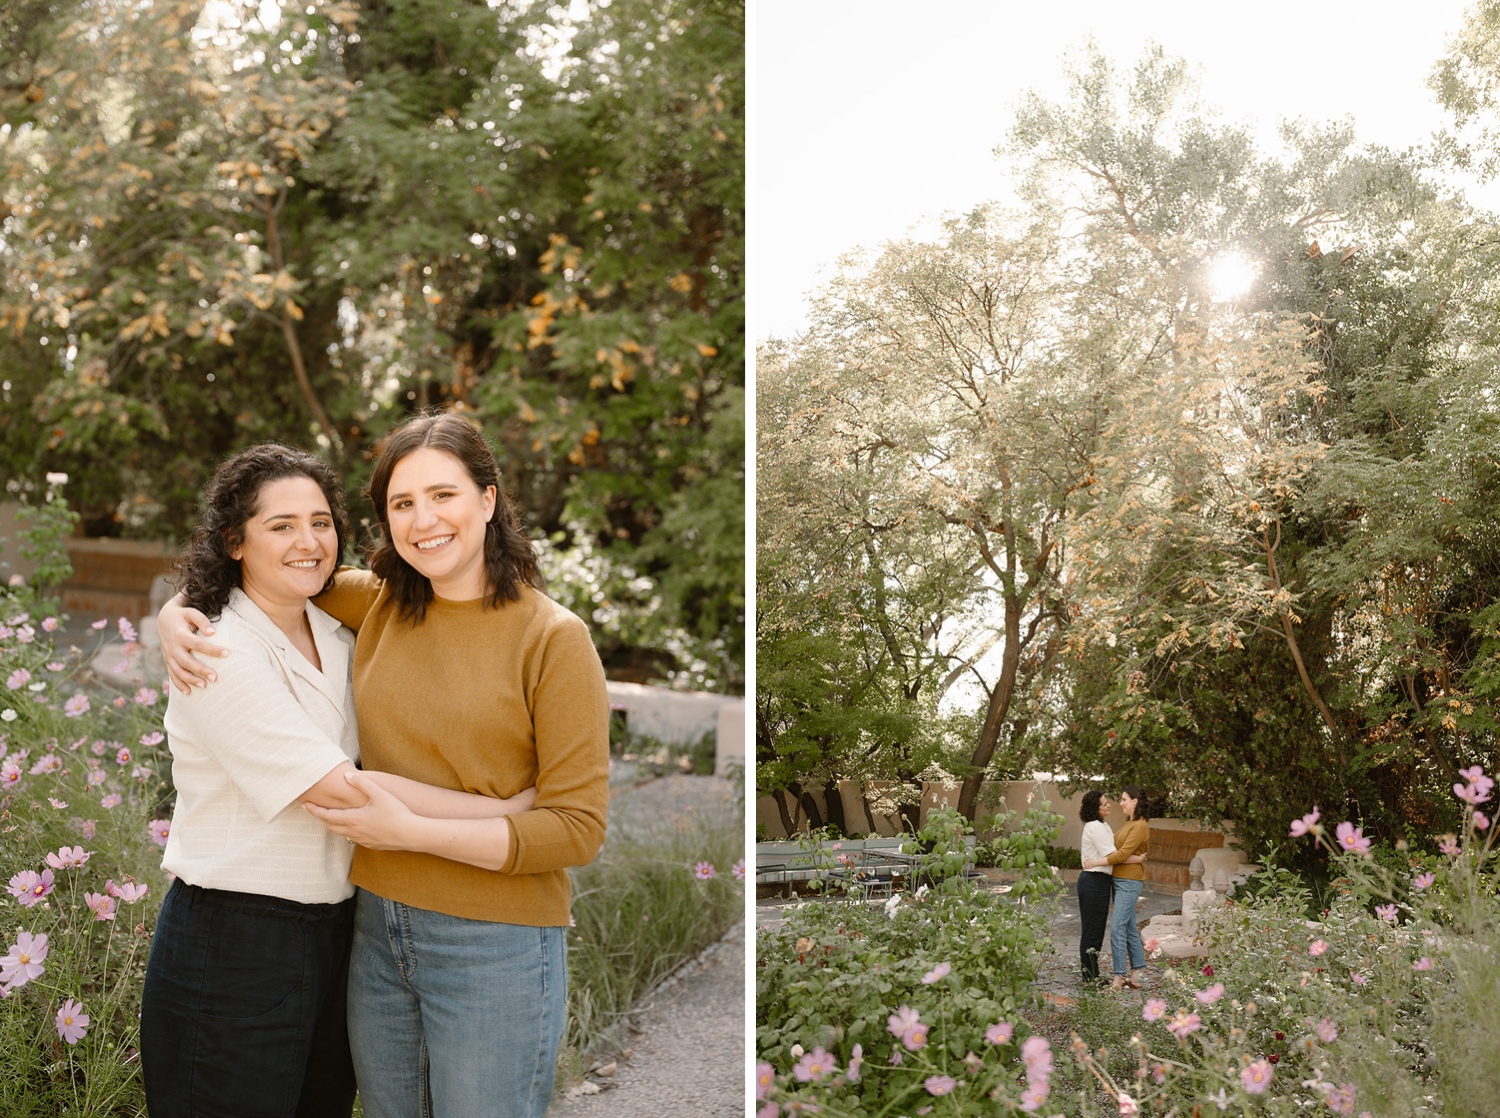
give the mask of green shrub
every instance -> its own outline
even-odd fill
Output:
[[[564,1045],[581,1052],[593,1044],[633,1006],[637,999],[669,973],[702,951],[744,914],[743,817],[733,813],[649,843],[611,837],[594,863],[573,870],[575,926],[569,935],[569,1021]]]
[[[1009,897],[995,896],[965,878],[967,821],[954,810],[931,811],[921,832],[904,849],[921,857],[921,874],[933,883],[878,907],[855,901],[812,902],[790,910],[781,927],[759,932],[756,971],[756,1043],[761,1096],[777,1107],[816,1107],[820,1114],[854,1116],[907,1112],[940,1097],[944,1113],[993,1113],[996,1103],[1020,1105],[1025,1091],[1044,1094],[1051,1057],[1046,1038],[1032,1037],[1022,1011],[1031,1004],[1036,954],[1050,949],[1044,918],[1015,900],[1053,889],[1053,875],[1043,853],[1055,835],[1057,816],[1038,808],[999,843],[1003,862],[1023,875]]]

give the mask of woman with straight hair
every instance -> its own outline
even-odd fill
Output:
[[[1145,954],[1136,917],[1137,904],[1144,888],[1144,871],[1141,864],[1149,853],[1149,812],[1145,791],[1137,785],[1128,785],[1119,793],[1118,802],[1127,822],[1114,836],[1115,851],[1104,856],[1104,863],[1113,867],[1114,906],[1110,929],[1113,978],[1110,986],[1115,989],[1140,987],[1140,972],[1145,966]]]
[[[346,975],[354,918],[353,888],[347,878],[353,848],[308,816],[301,804],[352,808],[366,799],[345,780],[359,754],[349,667],[354,637],[308,598],[327,588],[350,528],[341,486],[329,466],[307,452],[265,443],[235,454],[220,465],[204,490],[202,516],[178,565],[182,597],[204,620],[213,617],[226,652],[226,681],[210,690],[170,694],[165,719],[177,797],[162,864],[175,878],[158,918],[147,967],[141,1017],[141,1056],[151,1118],[233,1114],[242,1118],[348,1118],[356,1086],[346,1028]],[[367,780],[414,811],[449,819],[524,810],[535,801],[534,789],[509,801],[423,785],[383,772]]]
[[[589,863],[602,845],[608,794],[608,702],[601,665],[583,622],[542,594],[534,552],[506,499],[496,459],[476,426],[457,414],[416,415],[395,429],[384,442],[367,491],[383,534],[365,571],[342,569],[317,605],[356,631],[353,680],[364,768],[500,799],[536,786],[533,809],[488,819],[438,820],[418,816],[364,773],[347,774],[348,784],[369,799],[358,808],[306,808],[333,832],[358,845],[349,874],[358,896],[349,984],[349,1039],[367,1118],[540,1118],[549,1103],[565,1016],[565,933],[570,920],[569,867]],[[163,648],[175,684],[202,686],[205,669],[190,653],[212,653],[213,645],[190,633],[207,619],[169,607],[162,614]]]

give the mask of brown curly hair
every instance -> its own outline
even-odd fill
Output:
[[[258,510],[261,490],[267,483],[285,478],[306,477],[314,481],[327,499],[337,538],[336,563],[342,555],[352,529],[342,487],[332,468],[311,453],[268,442],[238,452],[221,463],[202,492],[201,517],[175,566],[179,588],[186,604],[217,620],[234,589],[241,586],[241,561],[232,558],[229,552],[243,543],[245,526]],[[333,583],[331,574],[324,590]]]
[[[496,500],[484,538],[484,564],[489,589],[484,600],[487,608],[498,608],[506,602],[519,601],[523,586],[542,587],[533,544],[524,533],[505,489],[494,453],[475,424],[452,412],[424,412],[408,419],[389,434],[379,448],[379,455],[365,494],[372,503],[382,534],[368,554],[370,570],[389,585],[403,621],[421,622],[434,593],[429,580],[401,558],[392,542],[386,501],[393,469],[405,456],[422,447],[441,450],[456,456],[479,489],[495,486]]]

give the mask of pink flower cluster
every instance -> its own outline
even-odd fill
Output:
[[[1053,1070],[1053,1059],[1050,1043],[1044,1036],[1032,1035],[1021,1045],[1021,1057],[1026,1069],[1028,1084],[1021,1096],[1020,1108],[1025,1111],[1036,1111],[1050,1094],[1050,1076]]]
[[[900,1006],[896,1013],[888,1016],[888,1031],[899,1040],[910,1051],[917,1051],[926,1044],[928,1028],[920,1019],[918,1011],[906,1006]]]

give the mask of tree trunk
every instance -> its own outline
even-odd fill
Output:
[[[1342,743],[1343,735],[1331,711],[1311,679],[1294,633],[1289,611],[1282,610],[1280,616],[1283,634],[1304,689],[1319,712],[1328,728],[1335,743]],[[1262,545],[1267,557],[1268,571],[1274,592],[1279,595],[1283,588],[1274,556],[1281,542],[1281,527],[1278,519],[1276,523],[1276,537],[1274,542],[1270,539],[1269,528],[1263,528]]]
[[[342,454],[343,442],[329,416],[311,386],[293,316],[289,306],[290,300],[283,300],[278,316],[288,351],[294,375],[302,395],[327,438],[335,454]],[[284,187],[275,204],[267,203],[265,209],[267,249],[273,266],[279,274],[285,267],[277,216],[286,195]]]
[[[976,747],[970,758],[972,772],[963,780],[957,808],[965,818],[973,821],[977,797],[984,778],[984,770],[992,759],[1014,695],[1021,652],[1020,624],[1021,602],[1016,594],[1006,594],[1004,600],[1005,643],[1000,676],[990,694],[985,718]]]
[[[804,812],[811,828],[816,829],[824,826],[823,816],[810,792],[803,788],[800,782],[792,782],[787,788],[798,801]]]
[[[827,820],[829,824],[837,828],[841,835],[848,836],[848,831],[842,799],[836,781],[830,780],[824,783],[824,795],[827,808]]]
[[[787,837],[791,838],[796,832],[796,826],[787,805],[786,794],[783,790],[772,793],[772,798],[776,806],[781,824]]]

